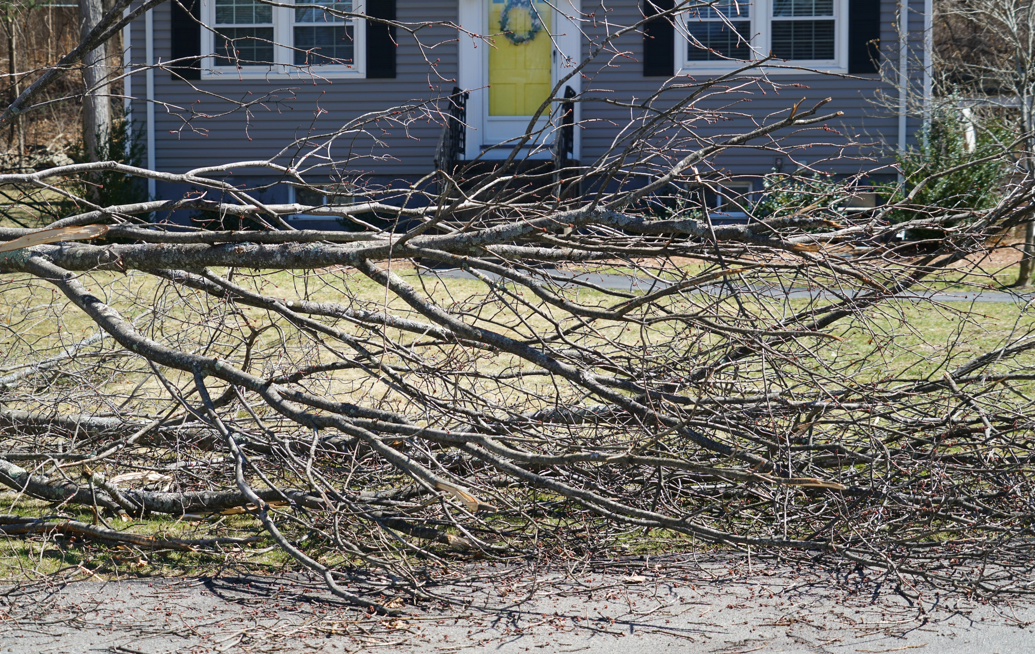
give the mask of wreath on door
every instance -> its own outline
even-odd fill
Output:
[[[500,29],[504,34],[508,41],[515,45],[519,45],[533,40],[543,27],[539,13],[532,8],[532,0],[506,0],[505,4],[499,18]],[[530,25],[527,31],[523,33],[515,33],[510,26],[510,15],[512,10],[517,8],[526,8],[530,18]]]

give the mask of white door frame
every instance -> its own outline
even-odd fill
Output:
[[[487,136],[487,112],[488,100],[487,73],[489,44],[482,39],[461,32],[459,47],[458,84],[461,89],[470,91],[467,108],[466,160],[507,158],[512,148],[497,148],[485,150],[486,146],[496,145]],[[581,40],[576,21],[580,15],[581,0],[555,0],[551,3],[553,19],[553,84],[570,72],[581,58]],[[480,35],[485,32],[487,23],[487,0],[459,0],[459,25],[471,34]],[[581,75],[575,75],[565,83],[578,94],[581,90]],[[580,129],[574,129],[574,158],[579,159],[581,140]],[[576,125],[580,123],[581,110],[580,103],[574,105],[574,118]],[[547,137],[551,143],[559,126],[547,131]],[[540,156],[547,158],[550,153],[543,151]],[[563,97],[563,86],[556,96]]]

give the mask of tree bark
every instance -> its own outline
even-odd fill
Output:
[[[1024,236],[1022,247],[1022,257],[1019,268],[1018,278],[1014,285],[1018,287],[1031,286],[1035,269],[1035,222],[1028,222],[1025,227]]]
[[[89,161],[98,161],[103,154],[105,140],[110,133],[111,123],[111,112],[109,86],[104,43],[89,52],[83,58],[84,69],[83,73],[85,85],[83,131],[85,150]],[[79,0],[81,37],[84,41],[104,16],[103,0]]]
[[[1035,272],[1035,221],[1028,220],[1025,224],[1024,235],[1022,245],[1022,256],[1019,267],[1017,280],[1014,284],[1015,287],[1031,286]],[[1035,122],[1035,114],[1032,110],[1031,101],[1028,93],[1021,96],[1021,105],[1024,134],[1028,135],[1024,139],[1024,151],[1022,161],[1022,169],[1030,175],[1033,168],[1033,156],[1035,156],[1035,143],[1031,138],[1031,130]]]
[[[5,18],[7,36],[8,58],[8,63],[12,84],[12,96],[16,98],[21,93],[20,80],[18,76],[17,47],[17,24],[14,13],[8,8]],[[25,140],[24,123],[20,116],[15,116],[12,121],[12,133],[17,149],[18,163],[19,167],[23,165],[25,153]]]

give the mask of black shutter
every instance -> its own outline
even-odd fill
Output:
[[[669,18],[656,18],[648,21],[644,24],[643,51],[643,74],[647,77],[659,76],[664,77],[671,77],[674,73],[674,58],[675,32],[673,24]],[[672,9],[674,5],[674,0],[645,0],[644,7],[644,14],[647,18]]]
[[[848,66],[850,74],[870,74],[879,72],[880,56],[880,0],[849,0],[849,62]]]
[[[366,28],[366,78],[396,78],[396,30],[394,25],[390,27],[382,23],[368,22]],[[396,0],[368,0],[366,4],[366,12],[368,16],[389,20],[396,20]]]
[[[201,0],[171,0],[170,4],[171,16],[171,58],[175,60],[183,58],[194,57],[185,61],[177,63],[172,72],[172,79],[200,80],[200,70],[201,40],[200,22]]]

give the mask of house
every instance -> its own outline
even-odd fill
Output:
[[[631,108],[666,87],[661,104],[771,51],[775,58],[762,74],[756,69],[726,80],[720,90],[694,103],[703,114],[729,108],[721,120],[700,120],[689,129],[700,142],[745,130],[803,99],[805,105],[827,97],[842,117],[826,125],[785,135],[786,153],[760,147],[733,149],[711,162],[741,180],[739,191],[758,192],[761,176],[772,170],[815,169],[840,176],[874,170],[875,177],[894,175],[879,147],[902,146],[920,127],[920,119],[908,115],[898,87],[929,88],[924,61],[932,0],[718,0],[711,6],[683,3],[674,20],[655,17],[674,8],[673,0],[353,0],[290,7],[291,0],[266,5],[259,0],[169,0],[133,23],[124,34],[128,69],[146,69],[127,83],[127,108],[145,137],[148,168],[176,172],[233,161],[270,159],[297,164],[319,177],[355,175],[388,188],[425,178],[445,159],[463,161],[505,159],[553,87],[577,62],[596,54],[592,61],[562,84],[569,103],[539,120],[550,124],[518,154],[532,159],[558,156],[584,164],[605,157],[630,124]],[[268,171],[237,169],[233,179],[272,203],[296,200],[292,186]],[[152,181],[152,195],[178,198],[189,188]],[[366,123],[362,120],[390,107],[405,109]],[[352,121],[352,131],[336,139],[327,136]],[[628,29],[646,17],[656,16],[638,29]],[[338,9],[346,15],[329,14],[320,7]],[[444,134],[443,124],[462,126]],[[443,119],[451,111],[461,122]],[[492,43],[478,36],[495,33]]]

